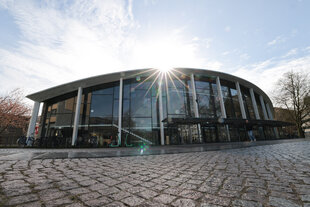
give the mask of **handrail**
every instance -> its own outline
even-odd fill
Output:
[[[152,142],[134,133],[125,129],[121,128],[121,130],[129,134],[134,136],[139,139],[149,144],[154,144]],[[114,127],[119,128],[117,125],[113,124],[112,124]]]

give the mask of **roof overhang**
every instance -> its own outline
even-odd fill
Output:
[[[79,87],[87,88],[106,83],[117,81],[121,78],[127,79],[132,78],[136,76],[143,75],[147,76],[152,74],[157,69],[151,68],[142,69],[130,70],[101,75],[87,78],[71,82],[57,86],[34,93],[27,96],[26,97],[34,101],[43,102],[53,98],[77,91]],[[193,74],[197,74],[209,76],[214,76],[214,77],[218,76],[222,79],[229,80],[229,81],[238,82],[242,85],[248,88],[252,88],[257,93],[263,96],[264,100],[272,105],[272,103],[268,96],[258,87],[252,83],[241,78],[225,73],[205,69],[183,68],[174,68],[187,75]]]

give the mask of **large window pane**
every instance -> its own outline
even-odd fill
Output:
[[[144,90],[135,90],[135,91],[131,93],[131,116],[134,117],[150,117],[151,115],[151,98],[149,92],[147,95],[146,92],[148,91]]]
[[[97,94],[96,95],[100,94],[105,95],[109,95],[113,94],[113,87],[109,87],[111,88],[107,88],[99,90],[93,91],[93,94]]]
[[[185,114],[185,109],[184,96],[183,91],[178,91],[173,89],[169,89],[168,96],[167,95],[168,103],[168,114]]]
[[[105,117],[107,116],[111,117],[112,115],[112,106],[113,100],[111,95],[93,95],[92,99],[91,108],[91,117]]]
[[[55,126],[60,127],[69,127],[71,126],[72,114],[56,114],[56,119]]]

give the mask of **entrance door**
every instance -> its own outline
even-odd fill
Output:
[[[208,126],[206,127],[207,126],[203,127],[203,133],[204,141],[207,142],[217,142],[218,140],[217,128],[214,126]]]
[[[200,143],[199,134],[200,136],[198,125],[196,124],[192,124],[190,125],[178,125],[178,131],[180,139],[180,144],[185,144]]]

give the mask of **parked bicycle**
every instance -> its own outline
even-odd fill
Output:
[[[19,147],[25,147],[26,146],[26,142],[27,138],[24,136],[22,136],[17,139],[17,143]]]

